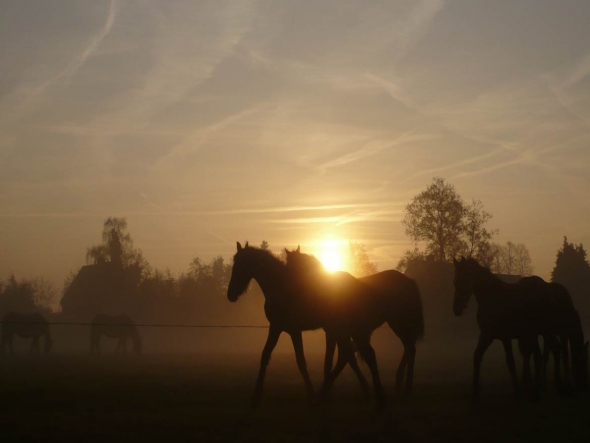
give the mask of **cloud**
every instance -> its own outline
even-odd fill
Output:
[[[33,90],[34,95],[42,93],[44,90],[52,84],[62,79],[66,79],[74,76],[78,70],[82,67],[90,56],[97,50],[104,39],[110,32],[114,24],[118,9],[116,0],[111,0],[104,25],[98,33],[92,37],[89,43],[84,50],[73,59],[66,67],[66,68],[56,75],[35,88]]]

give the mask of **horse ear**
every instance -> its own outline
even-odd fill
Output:
[[[461,262],[465,262],[466,260],[466,259],[462,254],[461,258]]]
[[[242,249],[242,247],[240,243],[241,242],[236,242],[237,244],[237,250],[239,253]]]
[[[453,262],[455,266],[459,263],[456,259],[457,258],[453,257]]]
[[[249,246],[248,241],[246,241],[245,246],[245,248],[248,248]]]
[[[298,245],[296,250],[295,251],[295,252],[300,253],[300,245]]]

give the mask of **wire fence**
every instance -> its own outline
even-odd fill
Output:
[[[222,325],[200,324],[148,324],[136,323],[132,324],[128,323],[100,323],[78,322],[35,322],[13,321],[2,321],[1,323],[9,324],[48,325],[58,325],[81,326],[105,326],[126,327],[130,326],[141,327],[170,328],[209,328],[211,329],[216,328],[225,329],[229,328],[250,329],[268,329],[269,325]]]

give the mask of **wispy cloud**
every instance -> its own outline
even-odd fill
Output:
[[[98,33],[92,37],[89,43],[80,54],[77,55],[63,70],[53,77],[50,78],[32,90],[34,95],[42,93],[44,90],[52,84],[62,79],[67,79],[73,77],[80,68],[84,65],[87,60],[99,47],[104,38],[109,34],[114,24],[117,13],[117,0],[111,0],[109,6],[105,23]]]

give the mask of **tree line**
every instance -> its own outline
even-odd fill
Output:
[[[50,312],[61,304],[64,314],[72,316],[87,316],[98,310],[129,313],[147,321],[193,321],[196,315],[203,315],[209,320],[227,316],[226,290],[231,274],[231,262],[227,262],[221,255],[206,261],[196,255],[185,270],[176,276],[168,269],[154,269],[133,242],[125,218],[110,217],[104,221],[100,243],[86,249],[86,266],[70,274],[65,280],[61,293],[48,281],[42,278],[20,280],[10,274],[7,280],[0,280],[0,313],[12,310],[26,312],[37,310]],[[447,262],[458,256],[473,257],[497,274],[532,275],[533,269],[530,255],[525,245],[509,241],[501,245],[493,241],[499,230],[487,228],[492,216],[478,199],[466,204],[452,185],[441,178],[435,177],[425,190],[417,195],[406,205],[403,223],[407,234],[415,243],[414,248],[405,252],[396,268],[403,272],[412,260],[429,260]],[[558,250],[551,280],[564,284],[574,296],[586,300],[590,287],[590,267],[584,247],[568,242],[565,236],[562,247]],[[349,272],[358,277],[377,272],[377,266],[370,259],[364,244],[350,241],[346,249],[344,261]],[[268,242],[263,241],[259,247],[271,251]],[[282,261],[286,257],[282,251],[275,254]],[[259,291],[258,285],[252,284],[253,292]]]

